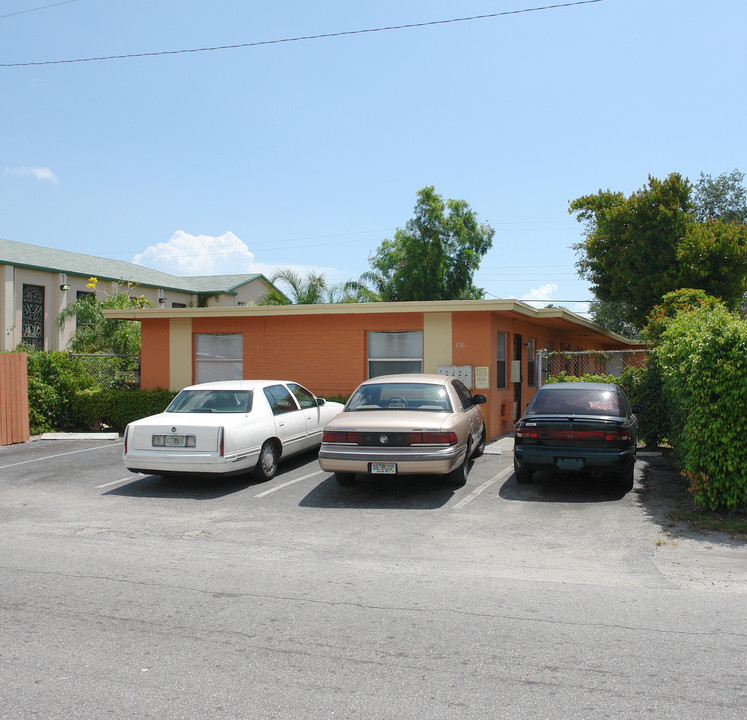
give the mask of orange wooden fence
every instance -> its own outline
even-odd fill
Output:
[[[0,355],[0,445],[7,445],[15,443],[25,442],[29,440],[28,384],[27,375],[27,355],[23,353],[5,353]]]

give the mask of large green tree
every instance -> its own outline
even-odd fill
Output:
[[[361,285],[371,291],[371,299],[378,298],[385,301],[444,300],[475,299],[483,297],[484,292],[473,285],[473,276],[482,258],[492,246],[494,231],[489,225],[479,223],[476,214],[464,200],[443,199],[431,185],[419,191],[413,217],[406,224],[404,229],[397,229],[393,239],[385,239],[370,260],[372,270],[361,277]]]
[[[578,272],[592,284],[592,290],[603,311],[614,307],[620,321],[634,328],[641,328],[652,309],[666,293],[684,287],[702,289],[734,307],[747,289],[747,227],[733,211],[740,203],[734,196],[738,186],[731,182],[713,181],[703,175],[695,193],[691,182],[676,172],[662,181],[650,176],[647,185],[627,197],[622,193],[608,190],[581,197],[570,203],[570,209],[585,226],[585,240],[573,246],[580,256],[577,265]]]

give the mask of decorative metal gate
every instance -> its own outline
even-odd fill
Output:
[[[24,284],[22,300],[22,342],[26,345],[40,351],[44,351],[44,286],[30,285]]]

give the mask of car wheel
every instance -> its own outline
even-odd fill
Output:
[[[471,454],[471,449],[468,443],[467,452],[463,462],[451,472],[444,476],[446,483],[455,487],[461,487],[466,484],[469,466],[469,462]]]
[[[355,473],[349,472],[335,472],[334,474],[337,481],[339,485],[344,486],[348,486],[353,484],[355,477]]]
[[[262,480],[270,480],[277,474],[278,460],[279,455],[277,447],[275,443],[271,441],[266,441],[261,448],[258,461],[254,471],[255,476]]]
[[[476,458],[482,456],[485,450],[486,442],[486,429],[483,423],[480,438],[475,448],[473,453],[473,457]]]
[[[525,484],[531,482],[533,473],[534,472],[526,468],[520,468],[514,459],[514,474],[516,478],[517,483],[521,484]]]

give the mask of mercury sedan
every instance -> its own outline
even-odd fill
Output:
[[[129,423],[124,433],[123,460],[129,470],[140,473],[186,475],[227,475],[253,472],[259,479],[266,480],[275,476],[280,459],[317,447],[320,443],[324,426],[343,409],[344,405],[319,398],[298,383],[286,381],[239,380],[207,383],[187,387],[176,396],[163,413]]]
[[[334,473],[338,483],[345,485],[353,481],[356,473],[397,476],[420,474],[442,475],[451,485],[462,486],[466,482],[470,458],[482,455],[485,446],[486,432],[481,404],[486,402],[485,395],[473,395],[459,379],[441,375],[391,375],[368,380],[357,388],[341,413],[325,427],[319,454],[320,465],[323,470]]]

